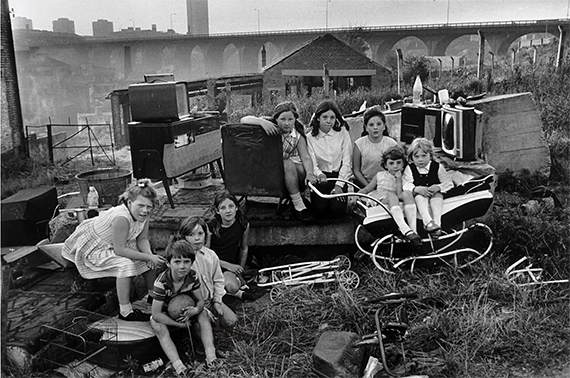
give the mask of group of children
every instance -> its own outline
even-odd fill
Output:
[[[293,206],[302,221],[311,221],[315,218],[327,219],[341,215],[346,209],[346,201],[325,200],[311,192],[311,212],[300,195],[308,181],[324,194],[337,194],[345,192],[347,188],[343,182],[328,179],[352,180],[362,188],[359,193],[367,193],[388,206],[402,234],[414,244],[422,243],[417,228],[417,212],[420,214],[425,230],[436,238],[440,234],[443,202],[443,193],[450,189],[453,185],[443,166],[435,161],[433,144],[425,138],[416,138],[406,150],[393,139],[388,136],[385,115],[378,107],[368,108],[364,114],[364,130],[361,137],[352,144],[348,131],[349,126],[342,116],[337,105],[332,100],[325,100],[318,105],[312,118],[307,133],[301,123],[295,106],[291,101],[277,104],[272,117],[245,116],[240,123],[262,126],[269,135],[281,135],[283,144],[283,158],[285,181]],[[402,200],[404,211],[400,207]]]
[[[212,323],[231,330],[237,322],[236,314],[221,300],[226,293],[243,299],[253,299],[243,290],[244,284],[242,277],[248,256],[249,223],[240,212],[238,200],[228,192],[218,193],[213,205],[215,216],[208,224],[200,217],[191,217],[183,221],[177,234],[173,236],[163,256],[153,253],[148,239],[150,214],[157,203],[157,194],[148,179],[142,179],[128,189],[121,198],[121,203],[96,217],[82,222],[64,244],[62,256],[74,263],[82,277],[90,279],[114,276],[119,304],[119,319],[127,321],[149,321],[176,374],[182,375],[187,370],[169,333],[172,328],[196,328],[202,341],[208,367],[218,363],[213,340]],[[310,221],[315,216],[328,217],[346,211],[346,204],[339,201],[324,201],[318,196],[311,196],[311,212],[300,194],[308,181],[324,193],[343,193],[346,189],[342,182],[327,180],[331,178],[352,179],[362,188],[360,192],[369,194],[388,206],[402,234],[414,244],[422,242],[415,226],[417,211],[421,215],[425,230],[435,236],[439,235],[444,192],[453,186],[441,164],[434,160],[433,145],[427,139],[419,138],[412,142],[407,152],[386,134],[386,118],[379,108],[368,109],[364,114],[364,133],[352,146],[347,124],[335,103],[328,100],[318,105],[310,124],[310,132],[306,133],[294,104],[288,101],[277,105],[272,117],[244,117],[241,123],[259,125],[270,135],[281,135],[283,144],[283,159],[286,186],[294,208],[301,220]],[[148,290],[151,315],[132,308],[130,298],[132,278],[143,275]],[[167,312],[170,299],[182,293],[190,294],[196,303],[186,308],[178,318],[172,319]],[[403,213],[399,201],[403,201]]]
[[[218,364],[213,338],[212,323],[231,330],[237,322],[237,316],[222,300],[226,293],[244,299],[252,299],[251,294],[242,290],[244,286],[242,276],[248,255],[248,239],[249,224],[241,213],[237,199],[229,192],[220,192],[215,198],[213,208],[215,215],[209,224],[201,217],[191,217],[184,220],[176,234],[172,236],[163,256],[152,252],[148,237],[150,215],[157,202],[157,194],[148,179],[142,179],[126,190],[121,199],[121,203],[95,217],[80,223],[72,235],[65,241],[62,251],[62,256],[75,264],[81,276],[88,279],[114,277],[119,303],[119,319],[126,321],[149,321],[165,354],[177,375],[183,375],[188,368],[182,361],[170,334],[171,329],[181,328],[198,333],[204,347],[206,366],[211,367]],[[151,315],[132,308],[130,290],[133,277],[143,275],[148,291],[148,300],[151,304]],[[189,294],[196,304],[185,308],[179,317],[175,319],[170,316],[168,310],[169,302],[179,294]]]

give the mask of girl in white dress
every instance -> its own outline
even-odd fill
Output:
[[[119,319],[130,321],[148,321],[150,316],[132,308],[130,297],[130,290],[133,277],[141,274],[144,278],[150,294],[157,273],[153,270],[164,262],[164,257],[153,254],[148,238],[149,218],[157,200],[157,193],[150,185],[150,179],[141,179],[124,193],[121,198],[121,204],[101,213],[96,217],[87,220],[81,223],[74,232],[65,242],[62,251],[62,256],[75,264],[81,276],[87,279],[110,277],[116,277],[116,287],[120,310]]]
[[[402,148],[397,145],[388,149],[383,155],[382,160],[382,164],[385,170],[378,172],[368,185],[358,192],[367,194],[379,200],[388,207],[399,229],[406,238],[417,245],[421,245],[421,237],[416,233],[417,210],[413,196],[411,192],[403,190],[402,177],[406,161],[405,154]],[[400,199],[403,201],[407,222],[400,206]]]

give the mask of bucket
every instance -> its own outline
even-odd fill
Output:
[[[131,171],[125,169],[115,168],[107,168],[80,173],[75,176],[79,182],[80,193],[83,199],[84,203],[87,203],[87,197],[90,186],[94,186],[99,194],[99,206],[109,205],[113,206],[117,205],[119,196],[124,193],[131,182]]]

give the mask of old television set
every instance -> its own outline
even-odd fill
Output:
[[[167,82],[171,82],[175,81],[174,76],[172,73],[166,73],[162,74],[145,74],[144,77],[145,83],[154,83]]]
[[[179,120],[190,116],[189,103],[186,82],[167,81],[167,82],[142,83],[130,85],[128,90],[130,102],[132,120],[136,122],[166,122]]]
[[[475,160],[477,155],[476,135],[476,131],[478,112],[475,108],[458,106],[454,107],[447,106],[443,106],[442,110],[441,133],[441,148],[447,154],[461,160]]]
[[[424,137],[432,141],[436,150],[441,150],[442,144],[441,130],[442,114],[441,108],[435,107],[428,107],[404,105],[401,110],[401,131],[400,140],[408,144],[418,137]]]

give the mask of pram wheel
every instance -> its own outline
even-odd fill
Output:
[[[349,258],[345,255],[338,255],[332,260],[339,259],[337,271],[340,273],[348,270],[351,268],[351,262]]]
[[[352,290],[356,289],[359,285],[360,281],[358,274],[356,272],[349,270],[347,270],[341,273],[340,272],[339,280],[338,280],[341,287],[346,290]]]
[[[278,297],[281,296],[286,289],[285,285],[275,285],[270,291],[270,300],[273,301],[277,300]]]

